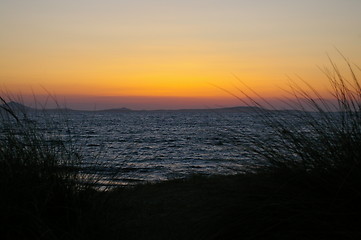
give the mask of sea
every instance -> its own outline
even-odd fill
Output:
[[[103,186],[126,185],[131,185],[140,183],[155,182],[188,177],[195,174],[210,175],[219,174],[224,175],[241,173],[248,166],[254,163],[255,155],[250,149],[253,139],[262,139],[263,142],[272,141],[274,132],[265,122],[265,117],[258,109],[250,107],[239,107],[241,108],[220,109],[140,111],[136,111],[125,109],[102,111],[75,111],[67,109],[61,109],[41,111],[27,108],[27,115],[24,121],[29,121],[30,127],[34,125],[44,137],[45,141],[61,143],[78,157],[80,173],[86,179],[95,179],[98,184]],[[14,108],[24,109],[24,107],[14,103]]]
[[[253,107],[241,107],[221,109],[177,110],[137,111],[126,109],[120,109],[101,111],[76,111],[68,109],[44,110],[44,111],[28,108],[13,102],[12,107],[26,113],[23,120],[29,124],[30,128],[36,127],[38,131],[44,138],[44,142],[64,144],[70,152],[75,152],[77,157],[80,175],[102,186],[134,185],[139,183],[158,182],[172,179],[185,178],[195,174],[208,175],[223,175],[236,174],[242,172],[252,164],[258,164],[261,149],[257,149],[255,141],[269,147],[284,151],[282,143],[286,140],[279,136],[271,124],[280,123],[284,126],[289,126],[289,130],[312,136],[316,133],[312,129],[313,123],[327,123],[324,127],[330,127],[330,119],[337,121],[342,121],[341,115],[336,112],[327,114],[331,118],[323,119],[324,114],[296,111],[270,111]],[[3,110],[1,116],[7,116],[15,122],[13,117]]]
[[[154,182],[186,177],[196,174],[208,175],[219,174],[235,174],[244,170],[246,165],[252,161],[252,155],[248,149],[250,138],[256,136],[265,136],[270,130],[263,122],[259,114],[250,112],[186,111],[154,111],[82,112],[76,111],[53,117],[64,139],[69,139],[81,156],[83,173],[99,176],[99,184],[108,185],[125,185],[149,182]]]

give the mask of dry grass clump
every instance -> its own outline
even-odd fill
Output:
[[[265,139],[252,139],[254,146],[252,150],[256,153],[257,160],[266,162],[266,168],[279,171],[302,172],[306,174],[312,174],[321,178],[331,179],[343,187],[361,183],[361,87],[356,73],[350,63],[345,59],[350,78],[345,77],[335,63],[331,61],[331,69],[325,69],[324,72],[329,80],[332,88],[332,94],[336,100],[335,102],[324,100],[317,91],[309,85],[307,90],[297,86],[291,88],[296,100],[289,105],[302,111],[281,112],[267,111],[261,113],[266,123],[274,132]]]

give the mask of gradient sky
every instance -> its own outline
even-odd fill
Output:
[[[202,0],[128,0],[30,0],[0,0],[0,88],[4,91],[15,94],[55,94],[65,101],[69,107],[88,109],[94,108],[129,107],[139,109],[203,107],[238,105],[233,97],[215,86],[236,92],[235,87],[240,85],[232,74],[237,76],[262,96],[273,98],[283,94],[282,90],[288,83],[287,74],[297,81],[296,73],[322,91],[326,91],[327,80],[318,68],[328,64],[327,54],[339,60],[335,46],[355,64],[361,63],[361,0]]]

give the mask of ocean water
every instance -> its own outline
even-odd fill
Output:
[[[83,159],[83,171],[101,176],[102,183],[121,184],[132,184],[147,181],[159,181],[185,177],[192,174],[233,174],[240,171],[252,158],[246,148],[249,135],[264,135],[267,129],[258,115],[251,113],[234,112],[223,113],[208,111],[193,112],[171,111],[141,111],[137,112],[69,112],[63,117],[66,121],[56,118],[60,125],[64,125],[61,129],[64,135],[72,135],[72,140],[78,147]]]
[[[248,147],[253,145],[252,139],[259,139],[269,147],[280,140],[274,130],[265,123],[266,115],[260,115],[256,112],[218,111],[117,111],[97,111],[93,112],[71,111],[58,111],[30,111],[29,116],[25,121],[34,122],[40,133],[46,135],[45,139],[51,141],[60,137],[68,146],[72,146],[81,157],[81,173],[85,176],[95,176],[101,185],[124,185],[148,182],[160,181],[177,178],[183,178],[193,174],[234,174],[241,171],[250,163],[254,163],[256,157]],[[276,122],[280,120],[284,126],[290,126],[290,130],[295,130],[311,136],[315,134],[312,130],[312,124],[308,124],[306,115],[302,113],[283,111],[269,112]],[[321,115],[314,113],[308,113],[311,123],[320,118],[320,122],[324,122]],[[342,119],[335,112],[334,120]],[[282,150],[282,145],[277,147],[275,148]]]
[[[62,111],[30,112],[30,122],[34,122],[40,133],[49,135],[46,139],[60,138],[75,149],[80,155],[82,160],[81,171],[84,176],[96,176],[102,185],[112,184],[123,185],[167,180],[177,178],[183,178],[193,174],[234,174],[243,170],[244,166],[252,162],[254,158],[247,147],[252,144],[249,140],[253,137],[260,137],[267,138],[273,131],[263,123],[262,117],[253,112],[223,112],[211,111],[146,111],[104,112]]]

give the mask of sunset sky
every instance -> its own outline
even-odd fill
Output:
[[[281,96],[288,83],[288,76],[297,81],[297,74],[322,91],[327,91],[327,80],[318,68],[328,65],[327,53],[337,61],[340,57],[335,49],[337,48],[354,63],[361,65],[361,0],[355,0],[157,0],[30,0],[0,0],[0,89],[4,92],[26,96],[54,94],[70,107],[80,109],[127,107],[138,109],[177,108],[193,108],[238,105],[237,101],[220,87],[236,93],[236,86],[241,87],[234,75],[264,97],[273,98]]]

